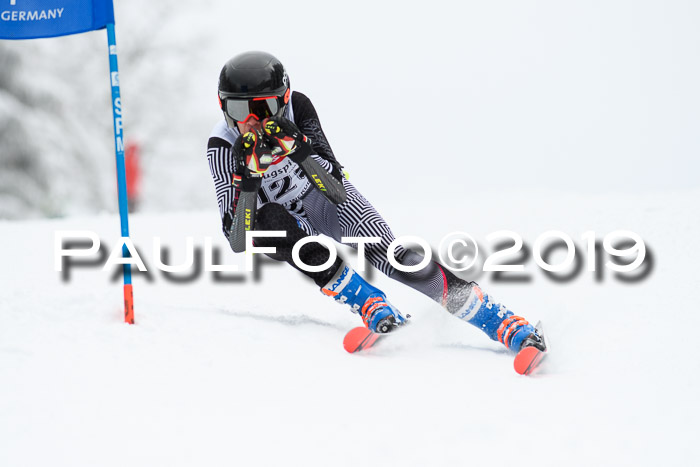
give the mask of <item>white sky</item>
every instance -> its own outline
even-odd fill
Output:
[[[693,1],[450,1],[328,2],[308,0],[266,2],[247,6],[225,0],[187,2],[169,0],[145,5],[135,0],[119,0],[115,3],[126,135],[145,144],[145,208],[212,207],[212,188],[203,154],[210,128],[221,118],[215,95],[219,70],[226,60],[240,51],[259,49],[274,53],[287,67],[293,88],[306,93],[314,102],[335,154],[370,200],[384,197],[393,202],[414,185],[461,197],[492,192],[521,193],[534,190],[571,191],[587,194],[615,192],[640,193],[699,187],[700,119],[700,4]],[[79,59],[98,87],[106,80],[106,44],[98,44],[97,53],[70,56],[75,44],[103,42],[103,31],[44,42],[38,50],[26,43],[15,46],[32,51],[38,64],[60,69],[51,60]],[[179,185],[165,197],[162,187],[176,179]],[[105,134],[111,129],[110,112],[105,110]],[[84,88],[70,79],[60,86]],[[106,140],[105,152],[113,143]]]

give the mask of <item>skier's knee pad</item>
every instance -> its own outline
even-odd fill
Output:
[[[315,230],[340,242],[342,235],[342,229],[340,225],[337,206],[331,202],[318,190],[310,190],[304,198],[303,203],[305,212],[310,222],[314,227]]]
[[[267,203],[258,210],[256,215],[255,230],[293,230],[294,228],[299,229],[296,219],[281,205],[277,203]]]
[[[255,230],[261,231],[266,230],[285,231],[286,237],[255,237],[254,245],[261,247],[274,247],[277,251],[266,255],[279,261],[284,261],[301,270],[293,260],[292,253],[293,248],[297,241],[309,235],[299,227],[295,218],[282,205],[275,203],[268,203],[261,207],[257,212]],[[299,257],[304,264],[311,266],[315,266],[323,264],[330,258],[330,252],[326,247],[316,242],[309,242],[299,250]],[[306,275],[314,279],[321,278],[317,282],[325,280],[327,275],[336,272],[341,262],[339,257],[328,270],[315,273],[311,273],[302,270]]]
[[[257,246],[264,247],[273,247],[277,248],[277,253],[268,255],[275,259],[286,260],[291,259],[291,251],[295,243],[307,234],[298,226],[296,219],[281,205],[276,203],[267,203],[258,210],[256,216],[255,231],[285,231],[285,237],[256,237],[253,243]]]

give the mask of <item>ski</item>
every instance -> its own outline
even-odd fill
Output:
[[[387,334],[383,334],[375,333],[362,326],[358,326],[347,332],[343,341],[343,347],[349,353],[354,353],[367,350],[375,347],[377,343],[384,339]],[[547,353],[547,350],[541,350],[533,346],[526,346],[518,352],[514,359],[514,368],[516,372],[521,375],[532,375],[540,365]],[[544,336],[541,323],[537,323],[536,328],[544,341]]]
[[[386,334],[381,334],[375,333],[362,326],[358,326],[347,332],[344,338],[343,343],[344,348],[347,352],[352,353],[368,349],[374,346]]]
[[[523,375],[530,375],[539,365],[546,355],[546,352],[540,350],[535,347],[524,347],[516,356],[514,360],[514,368],[517,373]]]
[[[402,324],[397,325],[392,316],[391,321],[380,321],[377,327],[387,331],[380,333],[371,331],[367,328],[363,326],[356,327],[347,332],[343,341],[343,346],[347,352],[352,353],[372,348],[388,334],[392,334],[401,328],[405,327],[408,323],[411,316],[407,314]]]
[[[521,375],[530,375],[538,368],[545,357],[548,349],[544,336],[543,328],[541,322],[538,322],[536,326],[537,332],[542,338],[542,342],[544,343],[545,350],[542,350],[534,346],[527,346],[521,349],[515,357],[514,362],[514,368],[516,372]]]

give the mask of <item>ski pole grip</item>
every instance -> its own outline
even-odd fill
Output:
[[[301,168],[314,187],[320,191],[328,200],[337,205],[345,202],[347,198],[347,194],[342,183],[328,172],[315,160],[310,156],[298,163]]]
[[[261,178],[257,178],[256,189],[245,189],[241,190],[231,226],[229,233],[229,243],[233,251],[237,253],[245,251],[246,245],[246,232],[254,229],[255,225],[255,219],[257,208],[257,192],[261,182]]]

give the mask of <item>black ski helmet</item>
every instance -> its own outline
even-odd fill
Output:
[[[241,100],[250,100],[257,97],[277,97],[277,107],[275,115],[282,115],[289,100],[290,89],[288,76],[284,67],[278,59],[269,53],[258,51],[252,51],[239,54],[228,60],[221,70],[218,86],[218,93],[220,104],[229,127],[236,128],[236,119],[226,112],[226,99]]]

